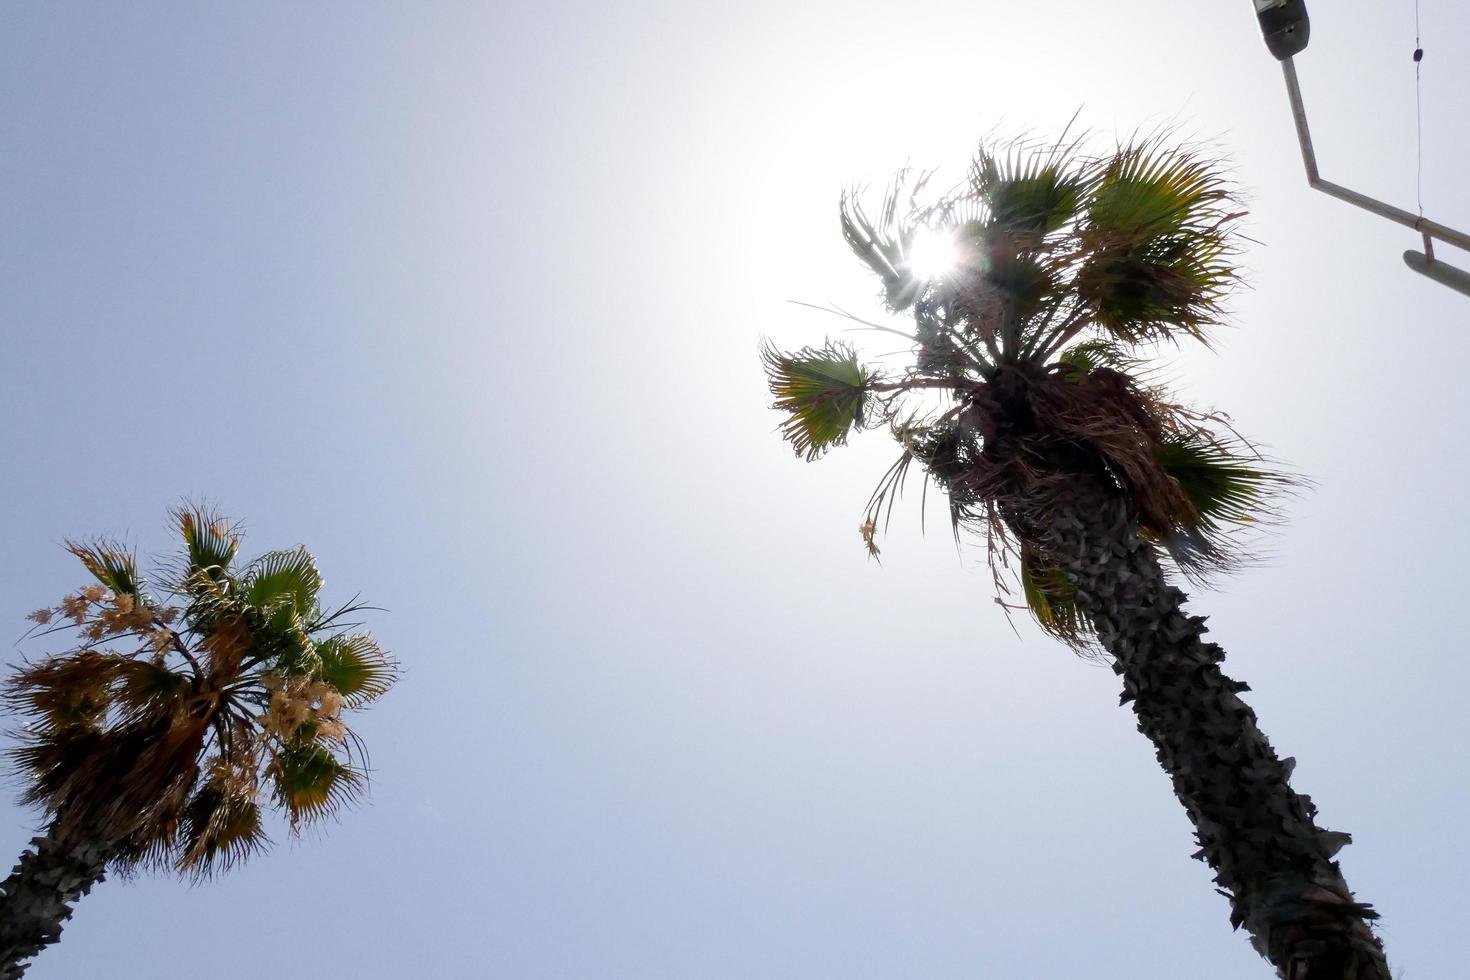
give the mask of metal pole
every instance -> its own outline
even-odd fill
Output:
[[[1313,188],[1351,204],[1421,232],[1427,238],[1435,238],[1460,248],[1470,250],[1470,236],[1435,222],[1322,179],[1319,174],[1293,60],[1285,57],[1281,63],[1309,184]],[[1441,264],[1430,256],[1426,261],[1437,265]]]

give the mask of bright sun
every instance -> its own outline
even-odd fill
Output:
[[[917,231],[907,256],[909,268],[916,277],[925,280],[940,278],[955,268],[958,263],[958,247],[952,233],[926,228]]]

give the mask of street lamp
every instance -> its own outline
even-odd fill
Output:
[[[1287,59],[1299,53],[1307,47],[1310,31],[1309,19],[1303,0],[1253,0],[1258,20],[1269,50],[1279,60]]]
[[[1292,56],[1307,48],[1310,26],[1304,0],[1252,0],[1267,47],[1281,63],[1309,185],[1314,189],[1421,232],[1425,251],[1407,250],[1403,257],[1408,267],[1433,280],[1470,296],[1470,274],[1434,258],[1433,239],[1470,251],[1469,235],[1320,178]]]

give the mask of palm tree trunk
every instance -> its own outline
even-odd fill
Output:
[[[48,835],[34,838],[10,876],[0,886],[0,980],[14,980],[23,976],[29,960],[47,946],[59,941],[63,924],[72,914],[71,905],[103,879],[113,847],[101,842],[67,844],[56,838],[54,828]]]
[[[1123,683],[1122,703],[1133,702],[1139,730],[1149,738],[1196,830],[1200,851],[1232,905],[1232,925],[1246,927],[1256,948],[1288,980],[1390,980],[1383,949],[1368,924],[1376,915],[1369,905],[1356,902],[1332,856],[1351,838],[1316,826],[1314,804],[1287,783],[1295,760],[1280,760],[1238,693],[1249,688],[1222,673],[1223,649],[1202,639],[1206,619],[1183,612],[1184,594],[1166,581],[1154,545],[1143,539],[1125,504],[1096,485],[1055,496],[1026,528],[1062,566]]]

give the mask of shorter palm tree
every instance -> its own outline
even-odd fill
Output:
[[[354,800],[366,784],[367,766],[362,744],[342,719],[345,710],[363,707],[386,692],[397,679],[397,665],[347,618],[364,607],[355,601],[329,612],[318,601],[323,579],[305,548],[272,552],[236,569],[239,529],[200,507],[174,510],[183,553],[159,578],[163,594],[151,593],[130,551],[109,541],[67,545],[97,582],[28,617],[48,632],[75,629],[81,642],[70,651],[18,666],[3,688],[10,708],[25,720],[12,764],[26,785],[23,800],[44,810],[50,822],[0,887],[0,980],[22,977],[29,959],[58,939],[75,901],[103,879],[106,871],[165,870],[199,878],[230,868],[268,844],[261,810],[267,803],[284,812],[291,833]]]

